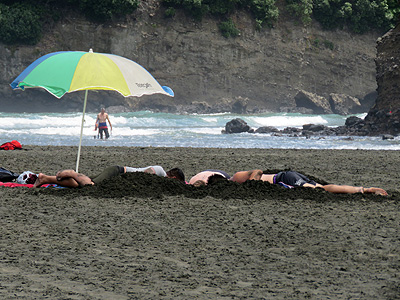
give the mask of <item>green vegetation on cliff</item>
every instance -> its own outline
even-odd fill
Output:
[[[322,24],[325,29],[333,29],[346,27],[357,33],[363,33],[375,29],[385,31],[395,26],[400,10],[400,3],[396,0],[378,0],[380,1],[369,0],[282,0],[284,9],[293,15],[300,18],[304,25],[309,24],[313,18]],[[226,16],[238,9],[247,9],[253,14],[256,20],[258,25],[273,25],[279,16],[279,12],[276,4],[277,0],[162,0],[163,4],[170,8],[181,8],[188,12],[196,18],[200,18],[206,14]]]
[[[18,43],[27,44],[34,44],[38,42],[41,35],[42,25],[41,18],[43,11],[34,6],[27,3],[18,3],[8,6],[4,4],[0,3],[0,40],[5,43],[10,44]]]
[[[259,30],[264,26],[273,26],[279,16],[280,10],[284,10],[300,20],[303,26],[310,24],[313,19],[317,21],[326,29],[346,28],[357,33],[362,33],[372,30],[386,31],[394,26],[398,20],[400,12],[400,3],[396,0],[161,0],[164,7],[166,17],[174,17],[176,10],[180,9],[186,12],[199,21],[205,15],[217,16],[223,20],[219,27],[224,37],[236,37],[239,32],[232,20],[231,15],[238,10],[248,10],[254,17],[256,26]],[[89,19],[98,22],[105,22],[119,16],[123,16],[134,12],[141,0],[0,0],[0,41],[9,44],[35,44],[40,38],[45,24],[57,21],[64,9],[74,10],[84,15]]]
[[[398,18],[400,11],[400,3],[396,0],[381,0],[377,1],[365,0],[350,1],[340,0],[312,0],[302,0],[313,2],[313,17],[326,29],[342,28],[346,25],[351,30],[357,33],[363,33],[375,29],[386,31],[394,26],[398,20]]]
[[[9,44],[34,44],[40,39],[44,25],[58,20],[65,9],[74,10],[84,15],[89,19],[98,22],[104,22],[110,20],[115,16],[126,15],[131,13],[137,8],[139,0],[0,0],[0,41]]]

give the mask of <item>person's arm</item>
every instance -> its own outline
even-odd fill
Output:
[[[261,175],[262,177],[263,171],[261,170],[257,169],[255,170],[249,171],[249,180],[261,180]]]
[[[387,191],[384,190],[380,188],[372,187],[368,187],[370,188],[363,188],[363,193],[370,193],[378,195],[386,196],[388,195]]]
[[[242,183],[248,180],[261,180],[262,172],[263,174],[262,170],[258,170],[259,169],[255,170],[245,171],[240,171],[235,173],[230,180],[233,181],[240,183]]]
[[[97,130],[99,126],[98,127],[99,123],[99,116],[98,114],[95,122],[95,130]]]
[[[332,193],[343,194],[365,193],[375,194],[385,196],[389,195],[386,191],[380,188],[371,187],[369,188],[358,187],[346,185],[341,185],[329,184],[331,185],[326,185],[322,186],[323,189],[327,191]]]
[[[75,172],[74,170],[64,170],[57,172],[56,177],[57,181],[61,181],[67,178],[72,178],[81,186],[88,185],[92,185],[94,184],[92,180],[87,176],[83,174]]]
[[[193,183],[192,184],[193,186],[198,187],[202,186],[206,186],[206,182],[203,180],[198,180]]]
[[[152,174],[156,174],[156,170],[155,172],[154,168],[150,167],[146,169],[145,168],[144,173]]]

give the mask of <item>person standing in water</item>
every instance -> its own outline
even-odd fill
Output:
[[[103,131],[105,135],[105,139],[108,139],[110,135],[109,134],[107,124],[107,120],[109,124],[112,132],[112,125],[109,119],[109,117],[107,113],[106,112],[104,106],[103,108],[102,106],[101,111],[97,116],[97,118],[95,124],[96,129],[98,128],[99,130],[100,138],[103,139]]]

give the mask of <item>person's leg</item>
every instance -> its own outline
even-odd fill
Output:
[[[106,140],[107,138],[108,140],[109,136],[108,128],[105,128],[104,131]]]
[[[34,184],[35,188],[39,187],[45,184],[57,184],[64,187],[69,187],[74,188],[79,186],[78,182],[77,182],[72,178],[67,178],[60,180],[58,180],[56,176],[51,176],[41,173],[40,172]]]
[[[66,179],[71,178],[75,180],[80,186],[90,185],[94,185],[94,182],[86,175],[79,173],[78,173],[73,170],[61,170],[63,171],[59,171],[56,175],[57,180],[61,181]]]
[[[120,175],[124,173],[125,173],[125,167],[116,166],[112,166],[105,169],[100,173],[93,177],[92,177],[91,181],[95,184],[97,184],[101,182],[106,179],[108,179],[112,177]]]
[[[100,139],[103,139],[103,133],[104,129],[101,128],[99,129]]]

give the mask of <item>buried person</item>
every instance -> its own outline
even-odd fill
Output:
[[[339,185],[331,184],[323,185],[312,180],[311,180],[304,175],[294,171],[286,171],[280,172],[276,174],[266,174],[261,170],[257,169],[255,170],[245,171],[241,171],[236,173],[232,176],[230,180],[235,182],[242,183],[248,180],[259,180],[268,182],[272,184],[280,184],[287,187],[300,187],[321,188],[329,192],[339,194],[367,193],[380,195],[387,196],[388,194],[386,191],[380,188],[371,187],[367,188],[345,185]]]
[[[222,179],[225,180],[229,180],[230,176],[225,172],[220,170],[205,170],[195,175],[190,179],[189,184],[196,186],[204,186],[206,185]]]
[[[184,183],[185,179],[184,174],[182,170],[178,168],[174,168],[166,172],[164,170],[161,166],[151,166],[144,168],[136,168],[116,166],[108,167],[96,176],[90,177],[81,173],[78,173],[73,170],[64,170],[60,171],[55,175],[48,175],[41,173],[39,173],[33,187],[39,187],[45,184],[57,184],[64,187],[73,187],[73,188],[81,186],[98,184],[102,182],[103,180],[126,173],[133,172],[142,172],[170,178],[174,178]]]

